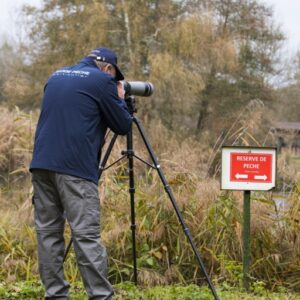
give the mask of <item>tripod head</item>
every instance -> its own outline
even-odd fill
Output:
[[[133,95],[129,95],[125,97],[125,101],[126,103],[130,114],[132,115],[137,112],[136,104],[135,99],[135,97]]]

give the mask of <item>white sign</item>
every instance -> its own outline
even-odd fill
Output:
[[[236,147],[222,147],[222,166],[221,185],[221,189],[230,190],[258,190],[265,191],[270,190],[276,186],[276,161],[277,157],[276,152],[276,148],[266,148]]]

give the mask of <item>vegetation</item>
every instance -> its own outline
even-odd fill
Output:
[[[136,1],[122,0],[88,1],[52,0],[44,2],[42,8],[25,7],[24,13],[28,21],[27,28],[30,40],[17,49],[18,55],[14,55],[14,50],[4,46],[2,52],[10,55],[15,63],[2,80],[4,89],[2,99],[11,105],[17,104],[27,110],[39,106],[43,86],[49,75],[59,67],[76,63],[93,48],[100,45],[105,45],[114,49],[118,52],[121,65],[128,80],[150,80],[156,86],[156,93],[151,101],[146,101],[140,109],[142,115],[149,119],[159,118],[166,128],[184,131],[187,135],[209,133],[215,141],[220,132],[230,127],[237,113],[248,105],[251,100],[260,99],[272,111],[276,110],[276,93],[269,83],[269,79],[282,73],[278,51],[285,37],[274,22],[271,8],[256,0],[209,0],[192,0],[184,1],[164,0],[156,1],[150,0]],[[294,111],[278,102],[279,110],[285,107],[283,117],[288,117],[290,112]]]
[[[152,288],[138,288],[131,283],[126,282],[115,285],[115,295],[114,299],[119,300],[137,300],[141,299],[150,300],[171,300],[175,299],[180,300],[191,300],[195,299],[204,300],[214,300],[208,288],[200,287],[195,285],[183,286],[178,285],[165,287],[166,286],[159,286]],[[224,288],[220,288],[218,293],[222,300],[265,300],[269,299],[284,300],[295,300],[300,298],[296,295],[283,290],[277,293],[270,293],[262,287],[259,287],[250,294],[243,293],[234,288],[228,289]],[[0,297],[5,297],[5,299],[20,299],[25,300],[34,299],[38,300],[43,298],[44,291],[41,285],[35,282],[20,283],[7,285],[0,285]],[[71,289],[71,300],[83,300],[87,299],[81,283],[74,283]]]
[[[179,138],[160,124],[153,126],[149,125],[149,134],[186,221],[191,231],[209,274],[217,286],[242,288],[242,264],[242,243],[241,239],[242,221],[242,195],[238,192],[220,192],[217,177],[219,164],[215,162],[215,176],[208,176],[207,171],[211,166],[212,157],[218,157],[213,151],[202,151],[210,148],[194,139]],[[32,140],[37,114],[27,114],[17,110],[10,112],[4,108],[1,113],[7,127],[1,133],[1,199],[2,208],[0,218],[0,278],[7,283],[37,280],[36,241],[32,222],[31,189],[30,179],[27,168],[31,154]],[[157,174],[143,165],[136,163],[137,188],[136,193],[136,210],[139,284],[143,286],[165,285],[179,283],[187,285],[191,283],[206,284],[184,235],[170,202],[164,193]],[[261,286],[262,290],[269,289],[277,291],[283,288],[298,290],[299,258],[300,253],[298,245],[299,232],[298,223],[300,187],[294,183],[299,182],[299,173],[293,166],[287,164],[289,157],[287,153],[279,158],[278,165],[281,185],[289,186],[288,205],[285,210],[278,211],[271,193],[254,193],[252,199],[251,281],[253,290]],[[132,280],[130,216],[126,169],[126,161],[104,173],[99,187],[102,205],[102,238],[108,249],[110,260],[110,280],[115,283]],[[73,251],[71,251],[65,264],[67,279],[76,283],[80,278]],[[125,144],[120,137],[112,154],[111,160],[118,158]],[[136,152],[147,159],[146,151],[135,134]],[[67,228],[66,236],[67,242],[70,236]],[[242,139],[251,139],[251,134]],[[169,160],[170,153],[173,153],[173,159]]]
[[[158,157],[209,274],[224,299],[296,299],[300,284],[299,212],[300,184],[299,160],[286,151],[278,157],[278,184],[276,192],[252,193],[251,248],[251,294],[242,293],[242,194],[238,192],[220,191],[220,150],[223,145],[273,146],[275,142],[272,126],[274,120],[299,121],[299,64],[294,63],[294,67],[283,88],[270,86],[270,79],[283,74],[277,55],[284,37],[273,21],[272,9],[256,0],[193,0],[183,1],[161,0],[123,1],[49,0],[39,9],[28,6],[23,9],[28,22],[29,41],[21,45],[3,44],[0,50],[1,73],[0,78],[0,206],[0,299],[38,299],[44,293],[39,283],[36,255],[36,240],[32,217],[32,190],[28,168],[31,158],[34,133],[43,86],[49,74],[61,66],[75,63],[96,46],[103,45],[116,49],[122,66],[129,80],[148,80],[154,83],[156,91],[151,99],[138,99],[138,109],[153,147]],[[126,160],[103,174],[99,187],[102,206],[102,238],[108,249],[110,262],[109,279],[117,286],[117,299],[173,299],[208,299],[212,296],[205,286],[206,282],[178,222],[176,215],[155,171],[139,163],[135,162],[137,240],[139,289],[125,282],[132,280],[130,214],[128,194]],[[66,276],[73,285],[72,294],[84,295],[72,249],[65,264]],[[134,133],[135,149],[139,156],[149,159],[138,135]],[[110,160],[118,158],[124,146],[124,139],[119,137]],[[285,207],[278,207],[275,193],[285,191]],[[66,241],[70,240],[70,230],[66,227]]]

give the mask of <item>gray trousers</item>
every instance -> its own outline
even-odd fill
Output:
[[[69,299],[69,285],[64,278],[63,259],[65,249],[64,234],[65,219],[67,219],[71,229],[74,248],[78,265],[89,299],[111,299],[113,292],[112,286],[107,279],[107,256],[105,247],[100,243],[100,206],[97,185],[89,181],[76,177],[44,170],[35,169],[32,173],[32,179],[34,191],[34,216],[38,245],[38,256],[40,276],[46,290],[45,299]]]

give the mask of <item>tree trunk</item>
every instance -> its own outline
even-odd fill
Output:
[[[198,117],[197,126],[197,132],[198,132],[203,129],[204,125],[204,122],[207,115],[208,103],[208,99],[203,99],[203,102],[202,100],[201,104]]]

